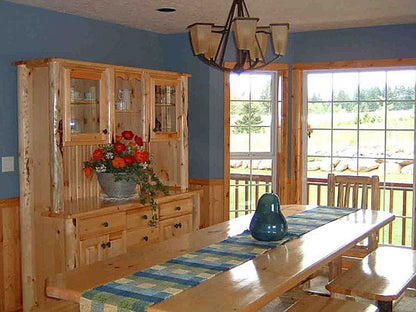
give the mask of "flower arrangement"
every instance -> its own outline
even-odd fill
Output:
[[[153,210],[153,218],[149,221],[149,225],[156,225],[158,219],[156,211],[156,204],[152,198],[160,191],[167,195],[169,190],[168,187],[163,184],[155,174],[151,164],[151,157],[149,157],[149,152],[145,150],[142,138],[136,135],[131,131],[123,131],[121,135],[117,135],[115,142],[99,146],[93,153],[92,159],[84,162],[84,172],[87,178],[91,177],[93,173],[112,173],[116,181],[126,180],[127,181],[134,181],[140,185],[140,192],[139,196],[141,203],[150,202]]]

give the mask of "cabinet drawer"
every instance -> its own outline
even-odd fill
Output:
[[[160,222],[161,239],[162,238],[164,240],[179,236],[187,233],[191,232],[192,228],[192,214],[188,214],[186,215],[174,218],[167,219],[163,221]]]
[[[134,248],[142,246],[151,244],[159,241],[159,227],[153,227],[151,228],[143,229],[139,229],[127,231],[127,250],[129,251]]]
[[[178,216],[190,213],[192,213],[193,207],[193,202],[192,198],[186,198],[188,199],[179,200],[160,204],[160,219],[163,220],[169,218]]]
[[[148,227],[148,224],[152,217],[152,212],[151,208],[141,208],[139,209],[131,210],[126,212],[126,221],[127,227],[128,229],[133,228],[144,228]]]
[[[123,212],[118,213],[84,219],[78,221],[79,230],[79,234],[81,239],[91,234],[102,234],[125,229],[125,213]]]

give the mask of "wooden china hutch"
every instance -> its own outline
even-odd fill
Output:
[[[188,74],[51,58],[17,62],[18,74],[20,191],[23,267],[24,284],[23,288],[24,306],[33,305],[42,300],[45,281],[49,276],[114,257],[134,249],[199,229],[199,191],[188,191],[188,132],[187,121],[188,99]],[[96,177],[88,179],[84,176],[83,162],[89,159],[99,144],[109,143],[124,130],[130,130],[142,137],[146,148],[153,156],[152,164],[158,177],[171,188],[169,195],[155,198],[159,220],[156,226],[150,226],[151,208],[149,204],[140,204],[138,199],[119,201],[103,199]]]

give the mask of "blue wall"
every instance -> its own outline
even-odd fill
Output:
[[[368,59],[401,58],[416,57],[416,24],[405,24],[401,25],[381,26],[375,27],[355,28],[336,30],[329,30],[309,32],[295,33],[293,37],[293,44],[295,49],[293,59],[294,62],[317,62]]]
[[[11,63],[16,60],[51,57],[59,57],[99,62],[159,69],[164,69],[165,65],[161,47],[161,35],[154,33],[130,28],[119,25],[87,19],[67,14],[63,14],[27,6],[0,1],[0,156],[14,156],[16,160],[15,165],[15,171],[10,173],[0,173],[0,198],[9,198],[18,196],[19,192],[17,158],[18,157],[16,68]]]
[[[162,35],[117,25],[7,2],[0,1],[0,156],[13,156],[17,159],[18,144],[17,139],[16,68],[10,64],[15,60],[51,57],[60,57],[107,63],[186,72],[192,74],[189,84],[189,118],[190,176],[196,178],[221,178],[223,174],[223,73],[204,64],[192,54],[188,34]],[[290,34],[288,54],[283,61],[290,64],[296,62],[312,62],[410,57],[416,57],[416,24],[295,33]],[[14,173],[0,173],[0,198],[9,198],[18,196],[18,174],[16,161]]]

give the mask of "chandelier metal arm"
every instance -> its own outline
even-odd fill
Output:
[[[192,44],[195,53],[202,61],[223,71],[231,71],[242,72],[246,70],[257,69],[261,68],[281,58],[286,52],[288,38],[289,24],[275,23],[268,26],[256,26],[260,18],[251,18],[246,4],[244,0],[233,0],[226,22],[224,26],[218,26],[211,23],[197,23],[187,26],[190,32]],[[230,34],[234,30],[236,43],[235,67],[225,67],[225,58],[227,53]],[[274,57],[270,60],[266,62],[268,35],[271,35],[273,45]]]

